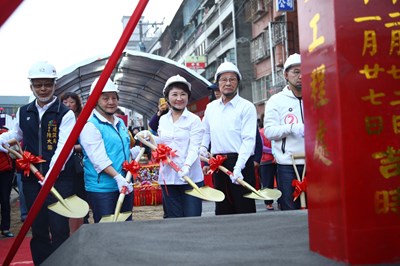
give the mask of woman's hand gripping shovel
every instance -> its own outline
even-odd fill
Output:
[[[257,190],[252,186],[242,179],[240,178],[239,178],[235,181],[247,189],[251,191],[251,193],[243,195],[245,196],[243,197],[259,200],[275,200],[281,197],[282,194],[280,190],[274,189],[265,188],[260,190]],[[209,163],[211,169],[215,169],[217,168],[229,176],[233,175],[234,174],[225,167],[221,165],[222,163],[225,159],[225,157],[220,156],[222,157],[217,156],[218,158],[216,159],[211,157],[210,159],[206,158],[207,157],[200,156],[200,159],[205,162]]]
[[[50,191],[53,195],[53,196],[59,201],[55,203],[48,206],[48,208],[56,213],[65,217],[74,218],[82,218],[88,213],[89,209],[87,202],[81,199],[77,196],[73,195],[65,199],[64,200],[54,187],[52,187]],[[24,173],[28,175],[30,170],[42,183],[45,179],[38,169],[31,162],[43,162],[45,161],[27,152],[23,152],[18,142],[14,139],[9,141],[9,145],[17,145],[20,152],[17,151],[8,147],[2,146],[5,148],[11,153],[15,155],[18,158],[17,163],[27,166],[24,168]]]
[[[132,215],[132,211],[121,213],[120,212],[122,205],[124,201],[125,195],[127,188],[124,186],[121,190],[116,206],[115,211],[113,215],[109,215],[103,216],[99,222],[101,223],[106,222],[123,222],[127,220],[130,215]],[[139,162],[145,150],[144,148],[141,148],[139,154],[136,156],[135,161],[137,163]],[[126,177],[126,181],[129,183],[131,179],[132,175],[131,171],[127,171]]]
[[[186,194],[205,200],[209,201],[220,202],[224,200],[225,196],[221,191],[205,186],[199,188],[188,176],[184,176],[183,178],[189,185],[193,187],[193,188],[194,189],[185,191]],[[139,140],[144,144],[149,147],[154,151],[158,151],[158,147],[154,144],[146,140],[139,134],[138,134],[134,137]],[[180,169],[166,154],[166,160],[169,165],[176,171],[179,173]],[[153,142],[155,141],[151,138]]]

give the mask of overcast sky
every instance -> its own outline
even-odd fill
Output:
[[[88,0],[25,0],[5,23],[0,27],[0,95],[31,95],[27,78],[28,70],[33,63],[39,60],[46,60],[54,64],[58,72],[62,72],[64,69],[98,55],[111,55],[122,33],[122,16],[131,16],[139,0],[116,0],[110,1]],[[183,0],[150,0],[144,12],[145,21],[154,22],[162,22],[164,17],[165,26],[169,24]]]

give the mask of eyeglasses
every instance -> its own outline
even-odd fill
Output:
[[[290,71],[294,76],[298,76],[301,75],[301,70],[296,69],[292,71]]]
[[[52,88],[54,86],[54,82],[45,82],[41,83],[39,82],[35,82],[30,84],[36,89],[41,89],[42,87],[47,88]]]
[[[235,83],[239,80],[237,78],[233,77],[231,78],[221,78],[219,79],[219,83],[227,83],[227,82],[231,83]]]

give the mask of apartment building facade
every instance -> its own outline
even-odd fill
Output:
[[[149,48],[149,52],[169,58],[193,69],[210,81],[214,83],[214,75],[217,68],[223,61],[230,61],[237,65],[243,77],[238,91],[241,96],[253,102],[257,107],[258,117],[264,112],[264,103],[269,97],[283,88],[286,83],[283,78],[282,69],[284,61],[289,55],[295,52],[299,52],[297,18],[297,11],[285,12],[277,11],[278,0],[184,0],[170,24],[161,35],[158,40],[153,46]],[[208,101],[208,95],[197,103],[193,103],[191,107],[193,112],[203,108]]]

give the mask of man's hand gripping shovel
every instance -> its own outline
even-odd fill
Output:
[[[53,195],[53,196],[59,201],[55,203],[48,206],[49,209],[55,212],[60,215],[71,218],[82,218],[88,213],[89,209],[87,202],[81,199],[77,196],[73,195],[65,199],[60,195],[53,186],[50,191]],[[19,162],[26,165],[28,169],[24,169],[24,173],[28,175],[31,170],[35,176],[41,181],[43,182],[45,179],[38,169],[32,164],[33,161],[42,162],[45,161],[27,152],[23,152],[18,142],[14,139],[9,141],[9,145],[18,145],[19,152],[3,145],[9,152],[13,154],[18,158],[17,163]]]
[[[132,211],[121,213],[120,212],[122,205],[124,201],[125,195],[127,188],[124,186],[121,190],[116,206],[114,214],[110,215],[106,215],[101,218],[100,223],[107,222],[123,222],[127,220],[128,218],[132,213]],[[141,148],[139,154],[135,157],[135,162],[137,165],[145,150],[144,148]],[[126,181],[129,183],[131,180],[132,175],[131,171],[128,170],[126,176]]]
[[[245,196],[243,197],[259,200],[275,200],[281,197],[282,194],[280,190],[274,189],[265,188],[260,190],[257,190],[252,186],[242,179],[240,178],[239,178],[235,181],[247,189],[251,191],[251,193],[243,195]],[[221,165],[223,161],[225,158],[218,157],[216,161],[212,156],[210,159],[206,158],[207,157],[200,156],[200,159],[205,162],[209,163],[211,169],[215,169],[217,168],[229,176],[233,175],[234,174],[225,167]]]
[[[204,186],[200,188],[187,176],[183,176],[184,180],[191,186],[194,187],[192,188],[194,189],[185,191],[186,194],[205,200],[209,201],[220,202],[224,200],[225,196],[221,191],[211,188],[207,186]],[[149,147],[154,151],[157,151],[158,147],[153,143],[150,142],[146,140],[139,134],[138,134],[134,137],[139,140],[144,144]],[[180,172],[180,168],[167,156],[166,157],[167,162],[176,172]],[[151,136],[150,134],[150,138],[152,139]],[[154,142],[154,140],[151,141]]]

